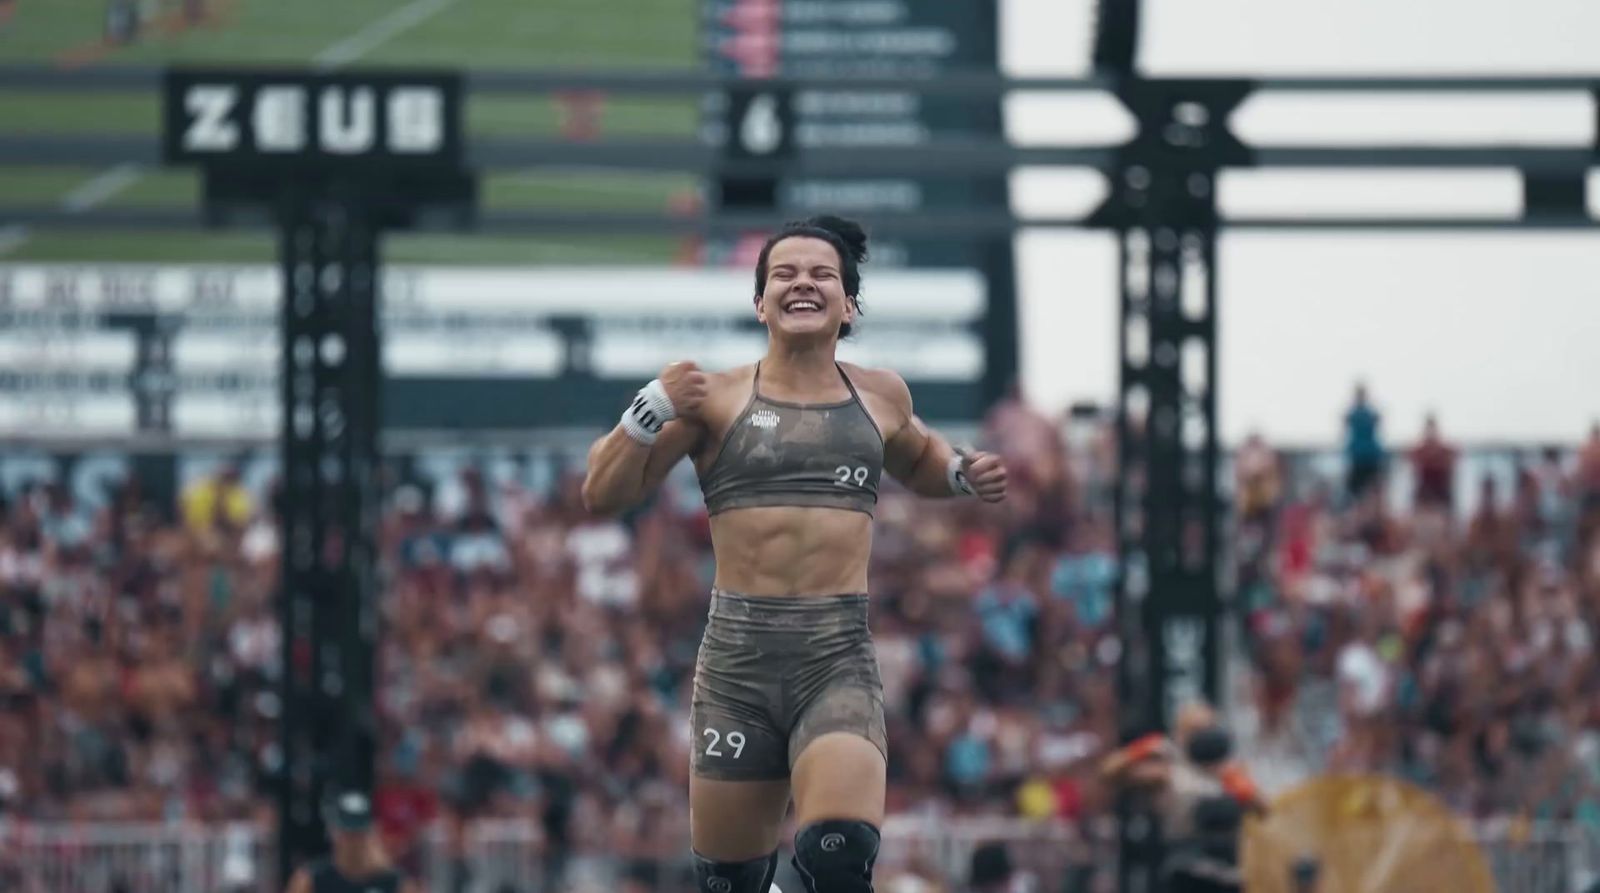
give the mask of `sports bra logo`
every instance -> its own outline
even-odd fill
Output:
[[[768,409],[762,409],[755,412],[750,416],[749,423],[756,428],[767,429],[775,428],[781,419],[776,412]]]

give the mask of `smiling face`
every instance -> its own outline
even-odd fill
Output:
[[[770,249],[763,292],[755,298],[757,317],[775,337],[811,338],[819,336],[837,338],[841,326],[854,319],[855,307],[844,290],[839,253],[825,240],[808,237],[792,237],[779,242]]]

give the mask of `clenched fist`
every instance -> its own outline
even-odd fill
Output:
[[[980,451],[962,451],[962,467],[964,476],[976,495],[985,502],[998,503],[1005,498],[1007,479],[1007,472],[1000,456]]]
[[[671,403],[678,418],[698,418],[701,407],[708,393],[708,377],[693,361],[681,361],[669,364],[661,372],[659,380]]]

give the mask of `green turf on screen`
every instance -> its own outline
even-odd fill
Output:
[[[624,5],[578,0],[209,0],[213,19],[194,26],[181,22],[179,0],[159,4],[170,10],[130,46],[110,47],[103,40],[106,0],[24,1],[0,38],[0,63],[29,63],[68,67],[120,64],[206,63],[303,65],[365,49],[350,65],[539,68],[679,68],[695,65],[698,0],[630,0]],[[692,177],[595,171],[493,172],[483,180],[484,206],[497,209],[659,210],[695,189]],[[271,258],[272,242],[263,234],[131,234],[62,231],[30,233],[0,260],[254,260]],[[558,239],[404,237],[394,241],[391,258],[466,263],[582,262],[661,262],[674,256],[676,240],[655,238],[573,238]],[[68,94],[0,90],[0,118],[14,134],[157,134],[158,97],[103,92]],[[498,137],[554,138],[559,133],[560,111],[548,96],[468,98],[468,131]],[[693,100],[608,99],[600,116],[605,135],[689,137],[697,120]],[[85,168],[0,168],[0,194],[13,203],[53,205],[105,171]],[[104,202],[107,207],[183,207],[198,200],[198,180],[192,173],[145,171]],[[363,38],[392,31],[379,25],[408,7],[432,13],[378,43]]]

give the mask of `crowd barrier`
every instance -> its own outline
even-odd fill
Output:
[[[15,822],[0,823],[0,889],[22,893],[264,893],[281,889],[272,877],[274,856],[271,831],[247,824],[224,825],[87,823],[38,824]],[[1089,835],[1068,824],[1001,818],[937,818],[893,817],[886,822],[878,876],[883,890],[953,891],[961,888],[974,850],[987,842],[1004,841],[1016,868],[1034,879],[1029,887],[1036,893],[1086,893],[1103,888],[1115,867],[1115,849],[1107,826]],[[610,854],[578,851],[557,862],[535,821],[481,821],[454,835],[439,827],[422,836],[414,864],[424,889],[436,893],[594,893],[626,889],[640,893],[676,893],[692,885],[687,860],[650,863],[644,873],[634,871],[641,863]],[[1500,893],[1576,893],[1596,879],[1600,863],[1600,829],[1578,825],[1490,821],[1473,825],[1470,832],[1486,857]]]

